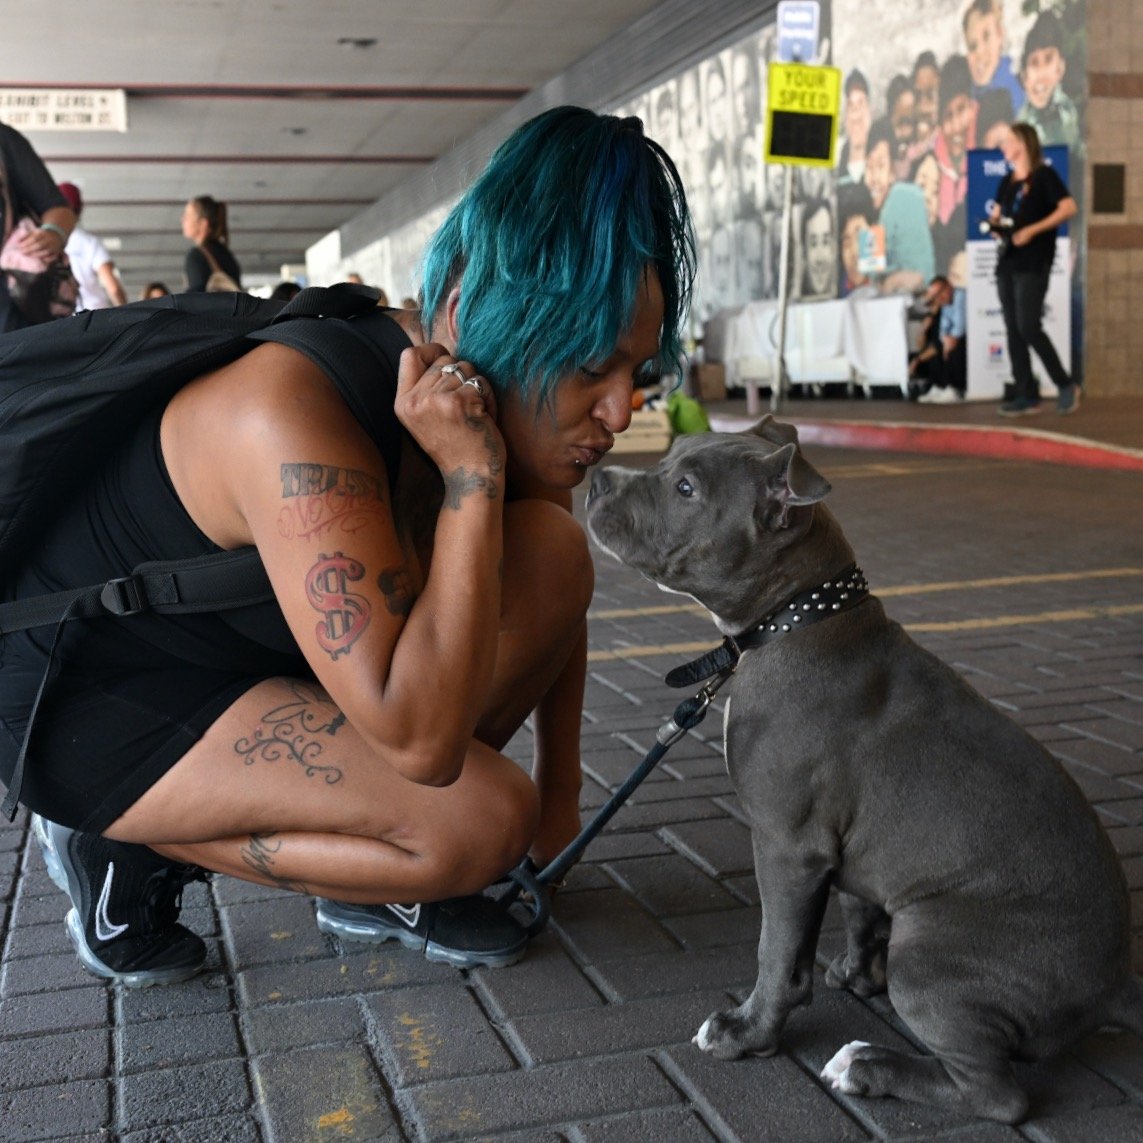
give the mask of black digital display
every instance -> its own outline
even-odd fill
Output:
[[[832,131],[833,118],[828,115],[773,110],[771,114],[771,129],[769,153],[774,158],[813,160],[827,163],[832,161]]]

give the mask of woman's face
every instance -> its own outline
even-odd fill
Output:
[[[649,268],[637,298],[633,323],[620,337],[611,355],[603,362],[588,362],[558,381],[547,404],[542,404],[537,392],[522,401],[517,390],[504,387],[498,393],[498,423],[507,447],[509,480],[540,484],[551,489],[571,489],[582,483],[589,467],[601,461],[615,439],[631,422],[633,384],[648,363],[658,358],[665,304],[657,273]]]
[[[729,133],[729,100],[725,78],[722,71],[712,69],[708,74],[706,86],[708,125],[711,138],[716,141],[724,141]]]
[[[936,158],[928,154],[921,162],[916,171],[913,182],[922,190],[924,196],[930,228],[936,224],[939,206],[939,166]]]
[[[188,240],[196,242],[200,240],[200,232],[205,221],[193,200],[189,200],[185,206],[181,218],[182,235]]]
[[[880,211],[893,181],[893,165],[888,142],[883,139],[866,155],[864,174],[864,180],[872,198],[875,208]]]
[[[832,218],[828,208],[824,207],[815,212],[806,222],[805,251],[807,274],[813,294],[820,295],[832,292],[832,277],[837,254],[834,238]]]
[[[1026,165],[1028,160],[1028,153],[1026,145],[1018,133],[1010,129],[1002,144],[1002,151],[1007,162],[1013,168]]]

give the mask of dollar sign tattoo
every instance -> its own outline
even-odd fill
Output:
[[[363,578],[365,570],[362,564],[339,551],[330,556],[320,554],[317,562],[306,575],[306,592],[309,603],[323,616],[315,628],[315,636],[320,646],[334,659],[347,652],[370,622],[370,605],[366,598],[348,590],[349,585]]]

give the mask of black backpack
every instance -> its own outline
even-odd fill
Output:
[[[326,288],[307,288],[285,305],[244,294],[202,293],[174,295],[107,310],[94,311],[0,336],[0,583],[11,578],[36,540],[36,528],[66,504],[81,476],[152,410],[195,377],[232,362],[259,344],[247,336],[274,323],[303,318],[350,318],[376,310],[378,293],[366,287],[342,284]],[[51,673],[56,643],[67,620],[100,615],[128,615],[149,609],[169,614],[214,611],[268,601],[273,594],[256,549],[248,548],[193,559],[143,564],[106,583],[0,604],[0,633],[57,624],[47,668],[35,700],[1,812],[11,821],[18,803],[27,748],[35,715]],[[360,352],[360,346],[346,346],[346,353]]]

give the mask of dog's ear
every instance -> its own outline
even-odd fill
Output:
[[[792,509],[812,505],[822,500],[831,489],[831,485],[801,454],[794,442],[785,445],[776,452],[757,461],[760,470],[759,494],[756,504],[756,517],[761,525],[772,532],[789,527],[792,522]]]
[[[798,440],[797,430],[794,425],[778,421],[771,415],[767,414],[762,419],[745,431],[743,435],[749,435],[756,436],[770,443],[780,447],[790,443],[796,444]]]

